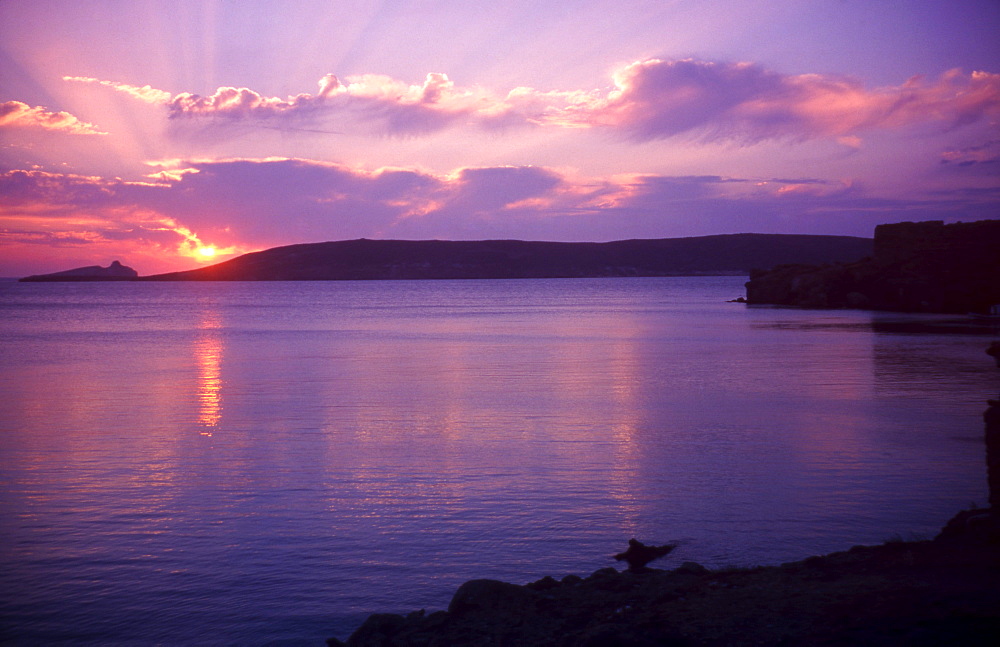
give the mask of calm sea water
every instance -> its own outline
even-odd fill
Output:
[[[1000,386],[1000,374],[984,352],[993,331],[964,327],[946,317],[745,307],[725,301],[742,294],[743,277],[633,279],[393,282],[0,284],[0,640],[16,644],[322,644],[326,636],[346,637],[370,612],[444,608],[460,582],[482,576],[520,583],[617,565],[611,558],[633,536],[648,542],[683,542],[663,568],[688,560],[711,566],[773,564],[893,537],[931,537],[958,508],[987,503],[981,414]]]

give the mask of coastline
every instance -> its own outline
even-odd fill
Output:
[[[559,581],[549,577],[521,586],[493,580],[472,580],[459,587],[446,611],[416,611],[407,615],[373,613],[345,642],[331,637],[327,645],[357,647],[464,645],[586,645],[614,645],[636,647],[659,645],[1000,645],[1000,520],[987,509],[960,512],[935,539],[924,541],[890,541],[878,546],[864,546],[775,566],[711,570],[689,562],[671,570],[649,568],[635,572],[604,568],[585,578],[570,575]]]

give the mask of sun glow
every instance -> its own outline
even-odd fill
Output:
[[[199,256],[204,259],[209,259],[215,257],[218,251],[215,247],[211,246],[203,246],[199,248],[198,247],[197,252]]]

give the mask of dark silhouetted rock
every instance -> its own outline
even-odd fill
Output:
[[[466,582],[460,587],[451,600],[448,610],[451,614],[460,615],[472,612],[507,612],[520,613],[524,611],[525,607],[534,603],[537,598],[535,592],[528,588],[500,581],[487,579],[478,579]]]
[[[526,587],[535,591],[544,591],[560,587],[561,583],[550,576],[544,576],[541,580],[525,585]]]
[[[633,571],[638,571],[642,569],[650,562],[665,556],[674,550],[678,544],[670,544],[658,546],[648,546],[633,538],[628,541],[629,547],[625,552],[614,555],[614,559],[618,561],[626,561],[629,565],[629,569]]]
[[[986,353],[994,358],[998,367],[1000,367],[1000,342],[995,342],[991,343],[986,352]]]
[[[856,308],[914,312],[965,313],[986,313],[1000,300],[1000,219],[944,225],[941,221],[879,225],[875,230],[873,257],[855,262],[831,264],[791,264],[751,272],[747,287],[747,301],[751,304],[772,304],[819,308]]]
[[[408,624],[408,619],[402,615],[382,613],[377,613],[369,616],[350,638],[347,644],[352,646],[361,645],[384,645],[393,643],[392,638],[402,631]]]
[[[49,282],[72,281],[111,281],[136,280],[139,274],[132,268],[123,265],[115,259],[107,268],[96,265],[83,267],[49,274],[28,276],[19,280],[26,282]]]
[[[699,575],[710,572],[707,568],[695,562],[687,561],[681,564],[678,568],[674,569],[673,573],[685,573]]]
[[[369,619],[345,642],[349,647],[518,645],[522,647],[601,645],[875,645],[1000,644],[1000,546],[960,536],[951,541],[894,542],[879,546],[858,546],[846,551],[777,566],[718,570],[687,568],[684,572],[649,569],[641,575],[608,567],[570,585],[551,586],[546,577],[541,591],[490,580],[475,580],[460,587],[452,602],[453,611],[406,615],[378,614]]]

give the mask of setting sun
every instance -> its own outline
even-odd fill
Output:
[[[204,258],[212,258],[216,255],[217,251],[215,247],[207,246],[202,246],[197,251],[198,255]]]

